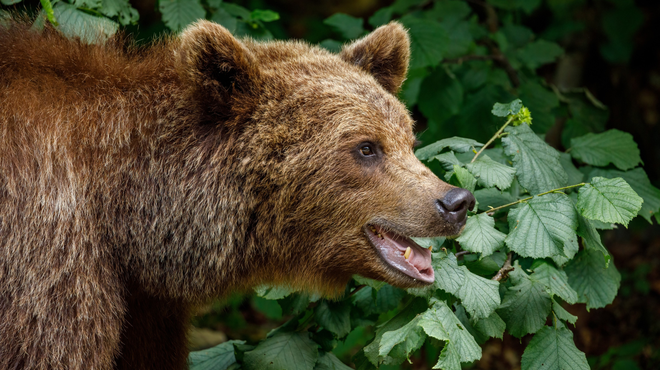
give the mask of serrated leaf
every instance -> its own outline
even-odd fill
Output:
[[[453,176],[455,176],[458,181],[458,185],[462,188],[473,192],[475,189],[477,182],[476,178],[466,169],[458,165],[454,165],[454,172]]]
[[[408,30],[411,42],[411,56],[410,69],[422,68],[429,66],[433,67],[439,64],[443,57],[446,47],[449,43],[449,37],[445,30],[438,22],[416,18],[411,15],[407,15],[401,18],[401,21]]]
[[[359,37],[366,32],[365,31],[363,26],[364,22],[363,18],[357,18],[346,14],[340,13],[336,13],[324,20],[323,23],[331,27],[343,37],[348,40],[354,39]]]
[[[578,318],[578,317],[571,314],[567,311],[558,303],[553,299],[552,302],[552,310],[559,319],[562,320],[569,322],[572,324],[575,324]]]
[[[641,208],[643,199],[637,195],[631,187],[622,178],[608,179],[599,177],[595,177],[591,179],[590,183],[580,188],[578,195],[577,207],[581,214],[586,218],[599,220],[608,223],[618,223],[627,226],[629,222],[638,212]]]
[[[485,318],[491,315],[500,304],[499,286],[499,282],[484,278],[470,272],[465,266],[460,266],[465,272],[465,280],[462,285],[457,294],[463,305],[473,318]]]
[[[246,342],[239,340],[231,340],[205,350],[190,352],[187,362],[190,370],[209,370],[226,369],[233,364],[237,362],[234,354],[234,343],[243,344]]]
[[[454,253],[446,254],[442,252],[432,254],[432,263],[435,273],[435,280],[434,285],[438,288],[443,290],[451,294],[457,294],[457,293],[465,280],[465,274],[467,270],[459,267]]]
[[[509,248],[524,257],[542,258],[556,256],[572,257],[568,251],[578,251],[576,231],[577,225],[577,216],[571,200],[565,194],[548,194],[522,203],[510,211],[508,216],[510,232],[505,241]]]
[[[578,303],[587,303],[587,309],[600,308],[609,304],[614,300],[620,284],[621,276],[612,262],[608,265],[602,253],[597,250],[586,249],[579,252],[575,258],[567,264],[564,269],[567,273],[569,285],[578,293]]]
[[[106,18],[94,16],[85,12],[81,11],[74,6],[63,2],[59,2],[53,6],[53,13],[59,25],[58,29],[68,38],[78,37],[83,43],[91,44],[105,41],[117,32],[118,28],[118,24]]]
[[[576,348],[573,339],[573,333],[568,329],[564,327],[560,328],[556,328],[545,326],[535,334],[523,353],[521,363],[522,370],[536,370],[540,369],[549,370],[562,370],[566,369],[575,370],[590,370],[585,354]]]
[[[351,370],[351,368],[339,360],[336,355],[330,352],[324,352],[320,354],[315,367],[314,366],[314,370]]]
[[[316,322],[327,330],[335,334],[338,338],[342,338],[348,334],[351,330],[350,319],[350,306],[347,301],[334,302],[330,302],[326,300],[322,300],[315,309],[315,316]]]
[[[541,265],[535,268],[532,278],[543,283],[548,288],[551,293],[562,298],[565,301],[571,304],[576,303],[578,299],[577,294],[570,286],[568,283],[568,278],[566,274],[563,270],[559,270],[550,264],[548,263],[542,263]]]
[[[128,0],[102,0],[102,6],[100,12],[109,17],[118,17],[120,24],[127,25],[132,23],[136,23],[139,19],[139,14],[137,10],[131,6]]]
[[[491,111],[492,114],[499,117],[506,117],[509,115],[515,115],[519,112],[523,105],[521,99],[517,99],[507,104],[499,103],[495,103]]]
[[[460,354],[458,353],[457,346],[451,342],[446,343],[441,352],[437,363],[433,367],[433,369],[454,370],[461,370],[462,368],[460,364]]]
[[[517,199],[513,197],[510,193],[503,192],[495,188],[490,188],[486,189],[481,189],[474,192],[475,197],[478,202],[478,206],[479,210],[487,210],[507,204],[511,203],[516,201]]]
[[[532,280],[522,269],[516,260],[514,270],[509,273],[513,285],[508,288],[505,294],[501,305],[497,312],[506,323],[508,331],[511,335],[519,338],[527,334],[537,332],[545,323],[546,319],[550,312],[551,308],[551,297],[546,291],[543,282]]]
[[[441,301],[433,298],[430,303],[430,308],[423,314],[419,324],[428,335],[441,340],[443,329],[445,334],[449,339],[447,345],[455,346],[460,362],[471,362],[481,358],[481,349],[476,342],[470,333],[464,328],[462,324],[447,305],[445,301]]]
[[[435,156],[431,158],[431,160],[435,159],[435,160],[439,161],[441,165],[445,171],[453,171],[453,165],[457,165],[461,166],[462,164],[455,155],[453,151],[443,153]]]
[[[486,318],[477,320],[472,324],[474,329],[485,335],[485,336],[498,338],[503,339],[503,334],[506,328],[506,324],[496,312],[494,312]]]
[[[162,15],[162,19],[167,27],[175,31],[179,31],[199,19],[205,18],[206,12],[201,3],[200,0],[159,0],[159,9]]]
[[[384,333],[380,341],[379,348],[379,356],[383,357],[388,355],[392,352],[396,352],[397,357],[402,357],[409,358],[410,354],[421,347],[427,337],[419,323],[421,316],[417,316],[405,325],[398,329]],[[396,345],[398,351],[393,351]]]
[[[624,171],[611,170],[595,169],[590,172],[588,177],[591,178],[598,176],[609,178],[615,178],[619,177],[624,179],[632,188],[637,194],[643,198],[644,202],[638,214],[645,218],[649,223],[652,223],[652,216],[660,210],[660,190],[652,185],[645,171],[641,168],[637,168],[632,170],[623,172]]]
[[[559,162],[560,153],[540,139],[526,124],[514,127],[508,127],[504,130],[510,134],[501,139],[507,155],[513,156],[513,165],[516,169],[517,178],[521,185],[525,188],[532,194],[537,194],[554,189],[566,186],[568,180],[568,176]]]
[[[311,340],[308,332],[281,332],[270,337],[260,342],[255,349],[244,353],[243,366],[244,370],[312,370],[317,362],[318,352],[318,345]]]
[[[477,215],[469,217],[465,227],[461,235],[457,240],[463,249],[471,252],[480,253],[482,257],[490,255],[503,246],[506,235],[494,228],[494,219],[485,213],[482,213]]]
[[[467,169],[476,177],[479,185],[483,187],[488,188],[495,186],[502,190],[506,189],[510,187],[516,172],[514,168],[507,166],[492,160],[491,158],[484,154],[477,158],[475,162],[466,164]]]
[[[597,134],[592,133],[579,137],[571,139],[571,156],[585,163],[596,166],[606,166],[611,163],[621,170],[627,170],[636,167],[641,161],[640,152],[631,134],[614,129],[605,132]]]
[[[473,148],[481,147],[484,145],[472,139],[457,137],[450,137],[452,138],[443,139],[417,150],[415,154],[419,160],[428,160],[440,153],[444,148],[449,148],[454,151],[459,153],[472,151]]]
[[[606,261],[606,268],[611,258],[609,253],[602,243],[600,235],[595,227],[592,223],[592,221],[585,218],[578,213],[578,225],[577,234],[583,238],[583,243],[584,247],[590,249],[598,251],[602,253]]]

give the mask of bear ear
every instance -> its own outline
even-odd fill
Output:
[[[389,24],[379,27],[368,35],[344,47],[340,55],[345,61],[360,67],[374,76],[379,83],[389,92],[396,94],[400,88],[406,76],[410,57],[410,42],[408,34],[404,27],[399,22],[390,22]]]
[[[227,114],[227,107],[230,103],[231,97],[237,94],[249,92],[253,87],[258,77],[259,71],[254,57],[249,50],[226,29],[215,23],[203,20],[195,23],[184,30],[180,37],[180,44],[176,51],[176,69],[183,82],[188,85],[194,94],[193,98],[202,106],[212,109],[214,108]]]

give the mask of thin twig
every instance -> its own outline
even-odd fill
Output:
[[[511,116],[507,121],[491,138],[476,154],[471,161],[471,163],[474,163],[475,161],[479,156],[492,142],[498,138],[498,137],[502,132],[515,118],[515,116]]]
[[[509,272],[514,270],[514,269],[511,264],[512,260],[512,254],[513,253],[509,252],[507,258],[507,259],[502,267],[497,273],[491,280],[497,281],[501,281],[507,277]]]
[[[494,208],[488,210],[483,212],[487,212],[490,215],[494,214],[498,210],[512,206],[532,199],[532,198],[541,196],[546,195],[551,193],[555,193],[572,188],[579,187],[587,184],[585,183],[581,183],[572,185],[560,188],[554,189],[532,196],[507,204]]]
[[[352,296],[362,289],[368,285],[360,285],[358,286],[357,286],[355,290],[352,291],[349,295],[349,297]]]
[[[472,253],[468,251],[460,251],[456,253],[455,256],[458,257],[468,254]]]

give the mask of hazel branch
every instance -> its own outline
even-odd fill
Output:
[[[491,280],[498,281],[500,281],[507,277],[509,272],[514,270],[514,269],[511,264],[512,260],[512,254],[513,253],[509,252],[507,258],[507,259],[500,270],[499,270],[495,276],[493,276]]]
[[[489,140],[476,154],[473,158],[470,163],[474,163],[475,161],[484,150],[494,141],[501,135],[504,129],[515,119],[515,115],[512,115],[507,121]]]
[[[553,189],[536,195],[521,199],[517,201],[484,211],[491,215],[497,211],[532,199],[535,197],[538,197],[552,193],[557,193],[572,188],[583,186],[587,184],[583,182],[578,184],[568,186],[560,188]]]

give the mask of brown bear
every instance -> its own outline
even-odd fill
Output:
[[[63,38],[55,29],[33,32],[26,22],[15,21],[0,29],[0,369],[180,369],[186,367],[186,330],[190,305],[262,284],[285,284],[331,297],[340,294],[353,273],[383,280],[400,287],[421,286],[434,281],[429,252],[408,238],[458,234],[474,201],[470,193],[444,183],[414,157],[413,120],[395,95],[405,78],[409,59],[409,40],[404,27],[394,22],[343,48],[339,55],[299,41],[260,42],[235,39],[224,27],[205,21],[196,22],[181,34],[146,48],[133,47],[116,38],[96,46]]]

